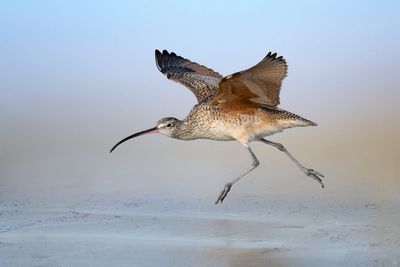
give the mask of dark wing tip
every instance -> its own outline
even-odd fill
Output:
[[[155,51],[155,59],[157,68],[161,71],[162,69],[161,65],[162,61],[162,56],[161,52],[157,49]]]
[[[273,59],[277,59],[283,56],[277,57],[277,53],[275,52],[276,53],[272,53],[271,51],[269,52],[268,53],[265,57],[265,59],[272,58]]]
[[[164,49],[161,53],[160,50],[156,49],[155,52],[155,56],[157,68],[163,73],[165,73],[165,69],[166,65],[171,58],[172,57],[176,57],[176,54],[174,53],[170,53],[166,50]]]
[[[265,57],[263,60],[264,61],[280,61],[285,65],[287,66],[286,60],[282,57],[284,56],[277,56],[277,53],[275,53],[269,52]]]
[[[175,76],[175,74],[182,73],[186,73],[190,72],[197,73],[200,75],[214,77],[222,79],[222,76],[213,70],[206,67],[195,62],[193,62],[178,55],[174,52],[169,52],[166,50],[161,51],[157,50],[155,52],[155,58],[157,67],[160,72],[167,76],[168,79]]]
[[[174,58],[179,58],[177,59],[181,58],[178,56],[173,52],[170,53],[166,50],[165,49],[161,52],[160,50],[156,49],[155,52],[155,56],[157,68],[160,69],[158,70],[164,74],[165,74],[166,70],[166,69],[170,63]]]

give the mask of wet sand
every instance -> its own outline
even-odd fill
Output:
[[[189,202],[170,199],[137,199],[126,202],[121,201],[87,200],[68,207],[46,205],[41,207],[31,203],[8,203],[3,200],[0,204],[0,266],[400,266],[400,204],[393,201],[365,202],[346,204],[331,201],[322,203],[311,199],[281,202],[273,199],[268,200],[251,197],[233,198],[222,206],[214,206],[210,201],[198,200]]]

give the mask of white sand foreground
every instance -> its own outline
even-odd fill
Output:
[[[0,204],[0,266],[264,266],[400,266],[400,221],[399,204],[389,201],[350,203],[315,203],[313,199],[298,201],[261,200],[256,198],[248,197],[228,201],[221,206],[214,206],[210,202],[202,200],[187,202],[168,199],[136,199],[126,202],[84,201],[69,207],[46,206],[38,207],[31,203],[8,203],[3,200]]]

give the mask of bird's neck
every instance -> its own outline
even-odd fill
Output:
[[[183,120],[182,122],[181,120],[177,126],[177,128],[172,137],[176,139],[185,140],[190,140],[195,139],[193,136],[190,125],[189,125],[187,121]]]

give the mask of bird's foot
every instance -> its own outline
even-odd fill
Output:
[[[321,186],[323,189],[324,187],[324,185],[322,181],[322,178],[325,178],[324,175],[323,175],[317,171],[316,171],[312,169],[305,169],[304,172],[307,176],[313,179],[318,182]]]
[[[225,198],[229,192],[232,186],[232,183],[229,183],[225,184],[224,188],[220,194],[216,202],[215,203],[215,204],[222,203]]]

